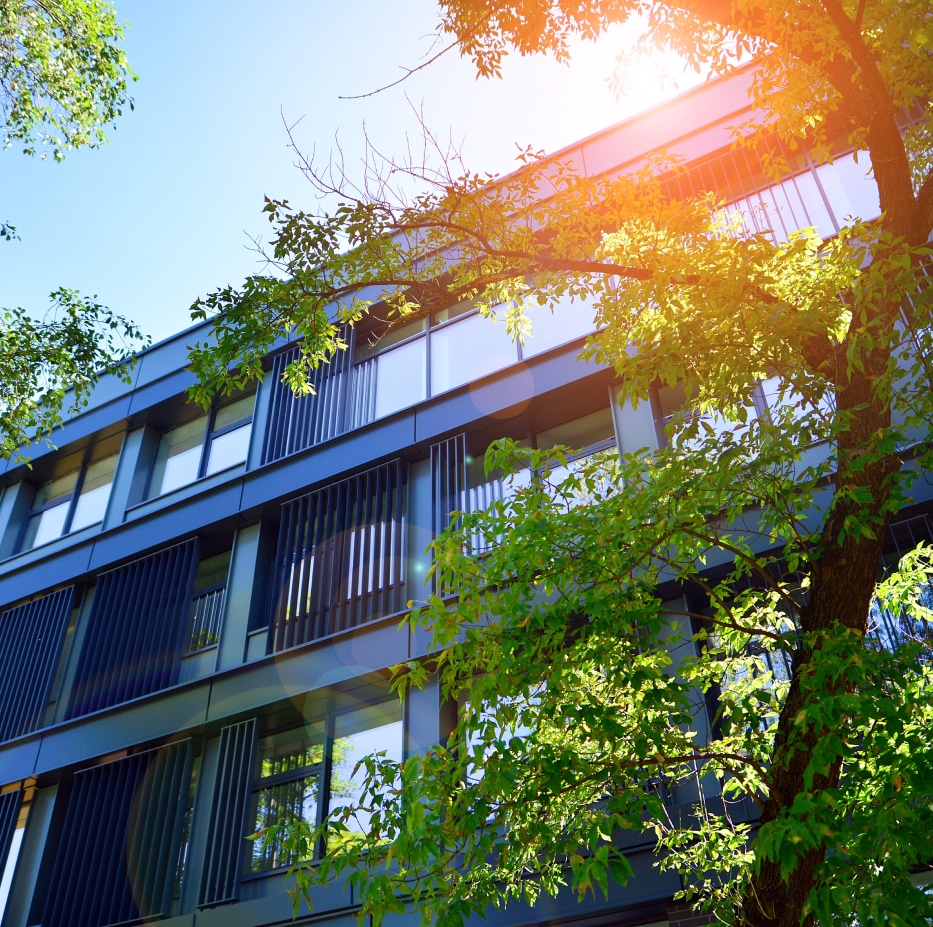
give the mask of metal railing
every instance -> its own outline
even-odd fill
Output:
[[[211,588],[196,595],[192,601],[192,608],[189,634],[184,653],[189,654],[218,644],[225,599],[226,583]]]

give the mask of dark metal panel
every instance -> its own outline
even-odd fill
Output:
[[[62,646],[74,600],[74,586],[62,590],[5,611],[0,615],[0,740],[9,740],[33,731],[40,725],[43,712],[49,700],[51,687],[60,658]]]
[[[194,539],[104,574],[100,578],[88,620],[88,626],[79,660],[67,715],[70,719],[160,690],[177,682],[187,634],[199,545]]]
[[[211,812],[211,824],[198,903],[199,908],[237,901],[239,888],[247,810],[256,752],[256,720],[249,720],[225,727],[221,732],[219,762]]]
[[[74,546],[68,547],[69,538],[63,538],[46,546],[16,556],[0,564],[0,603],[11,604],[44,593],[54,583],[70,582],[88,572],[93,541],[80,542]]]
[[[294,649],[243,667],[238,671],[213,679],[208,722],[214,723],[248,713],[262,713],[264,706],[273,706],[291,698],[300,704],[309,691],[323,689],[329,686],[342,686],[408,660],[408,635],[399,632],[396,621],[390,619],[383,622],[367,625],[317,643],[311,647]]]

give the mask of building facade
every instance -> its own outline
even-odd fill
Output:
[[[295,347],[285,343],[269,356],[267,374],[256,390],[218,401],[208,413],[185,403],[187,345],[204,336],[197,327],[141,352],[130,388],[115,380],[100,384],[89,407],[53,435],[57,448],[37,444],[29,467],[12,463],[0,469],[0,892],[4,927],[95,927],[161,920],[172,927],[258,927],[292,920],[280,846],[246,839],[288,810],[319,820],[332,802],[353,797],[355,761],[376,749],[398,759],[445,739],[451,720],[435,686],[414,693],[403,710],[386,689],[389,666],[425,655],[424,633],[397,628],[408,601],[423,596],[428,543],[454,509],[482,507],[504,489],[481,473],[484,449],[497,437],[523,438],[537,447],[570,444],[587,453],[617,445],[624,451],[658,445],[677,392],[662,388],[637,409],[616,403],[612,372],[577,359],[593,321],[577,302],[535,321],[534,336],[519,346],[464,304],[383,332],[360,327],[348,334],[351,347],[318,371],[317,397],[295,398],[279,379]],[[788,157],[794,171],[778,185],[767,179],[762,163],[730,148],[730,129],[751,114],[748,71],[691,92],[558,153],[591,175],[635,168],[661,149],[681,154],[689,168],[671,179],[672,196],[712,189],[728,200],[748,227],[782,236],[808,224],[831,236],[849,214],[876,215],[877,198],[862,161],[843,151],[833,164],[816,168],[804,152]],[[671,902],[680,882],[654,868],[652,846],[635,842],[628,848],[636,877],[581,907],[571,895],[490,915],[497,926],[577,921],[640,925],[685,922],[690,913]],[[316,893],[313,920],[349,926],[355,921],[353,891],[336,883]],[[929,535],[922,493],[891,536],[901,550]],[[764,382],[756,403],[766,408],[770,391]]]

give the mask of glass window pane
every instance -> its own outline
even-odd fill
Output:
[[[864,220],[876,218],[880,212],[880,202],[877,186],[870,172],[870,160],[867,152],[859,152],[857,163],[852,153],[835,159],[833,163],[820,166],[817,172],[838,224],[843,225],[849,218],[854,217]]]
[[[75,470],[63,476],[48,482],[38,488],[32,506],[33,511],[45,505],[70,497],[76,484],[80,470]]]
[[[787,183],[793,183],[806,209],[807,215],[807,221],[805,225],[814,227],[818,235],[824,238],[834,235],[836,230],[824,200],[817,185],[815,177],[810,171],[797,176]]]
[[[365,771],[360,769],[353,774],[355,766],[363,757],[384,751],[387,759],[399,762],[403,759],[403,732],[399,706],[395,703],[350,712],[338,718],[333,749],[333,760],[329,798],[331,807],[351,806],[360,802]],[[365,810],[359,810],[347,824],[351,830],[364,831],[368,830],[371,814]]]
[[[607,407],[558,426],[538,433],[536,442],[538,447],[544,449],[560,445],[564,445],[577,449],[585,449],[614,440],[615,436],[611,410]]]
[[[70,529],[75,531],[103,520],[112,486],[118,455],[114,455],[91,464],[87,467]]]
[[[318,774],[291,780],[254,792],[253,833],[258,833],[283,820],[304,820],[315,823],[317,814]],[[296,859],[282,847],[282,838],[271,839],[267,836],[251,841],[251,872],[260,872],[291,865]]]
[[[301,727],[263,738],[260,743],[258,767],[259,786],[253,796],[252,833],[257,833],[282,820],[302,819],[314,823],[317,816],[318,792],[323,749],[320,736],[312,729]],[[285,852],[280,840],[267,839],[252,840],[250,866],[252,872],[264,871],[289,865],[296,860]]]
[[[547,307],[533,308],[531,313],[532,333],[526,338],[522,348],[523,357],[531,357],[592,332],[595,330],[592,307],[579,299],[572,301],[566,296],[552,311]]]
[[[203,590],[224,583],[228,577],[231,558],[231,552],[229,550],[200,561],[198,567],[195,582],[195,590]]]
[[[517,359],[517,348],[502,323],[474,315],[434,331],[431,335],[431,394],[435,395],[472,381],[515,363]]]
[[[238,422],[242,422],[251,419],[255,400],[255,394],[251,394],[235,401],[222,406],[216,410],[213,428],[214,433],[225,430]]]
[[[355,336],[354,360],[359,361],[383,352],[402,341],[425,331],[426,325],[425,318],[394,325],[380,335],[373,332],[365,333],[358,329]]]
[[[156,457],[149,494],[152,497],[163,494],[193,481],[197,479],[206,425],[206,416],[200,416],[194,420],[167,432],[161,438]]]
[[[63,533],[69,506],[69,500],[31,516],[28,520],[26,531],[22,547],[25,550],[38,546],[60,537]]]
[[[251,429],[251,422],[217,437],[213,438],[211,442],[206,474],[212,474],[228,468],[246,460],[248,454]]]
[[[419,339],[382,354],[376,360],[376,382],[375,415],[377,419],[425,399],[426,381],[426,344],[424,339]]]

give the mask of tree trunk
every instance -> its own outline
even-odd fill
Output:
[[[818,794],[838,784],[843,757],[838,755],[828,769],[813,777],[808,786],[806,774],[815,747],[829,732],[825,726],[804,722],[807,708],[842,688],[819,689],[807,681],[812,669],[825,657],[819,633],[845,628],[864,635],[887,529],[892,478],[901,466],[895,454],[876,455],[862,467],[863,454],[870,453],[876,435],[886,434],[891,424],[890,404],[874,386],[883,376],[891,353],[888,344],[880,345],[865,359],[865,371],[837,375],[837,413],[849,417],[848,428],[838,435],[838,465],[833,503],[822,533],[819,550],[811,563],[809,601],[800,613],[801,641],[793,655],[791,684],[776,732],[769,795],[760,818],[764,827],[780,819],[800,794]],[[817,880],[816,870],[827,849],[822,844],[802,854],[788,877],[782,877],[778,860],[758,860],[743,902],[741,923],[750,927],[797,927],[813,924],[812,916],[804,916],[807,899]],[[847,518],[873,526],[874,537],[844,535]],[[898,307],[891,305],[878,308],[877,316],[886,320],[886,331],[892,331]],[[858,504],[852,501],[852,489],[868,490],[870,502]],[[836,351],[838,365],[845,371],[845,342]]]

